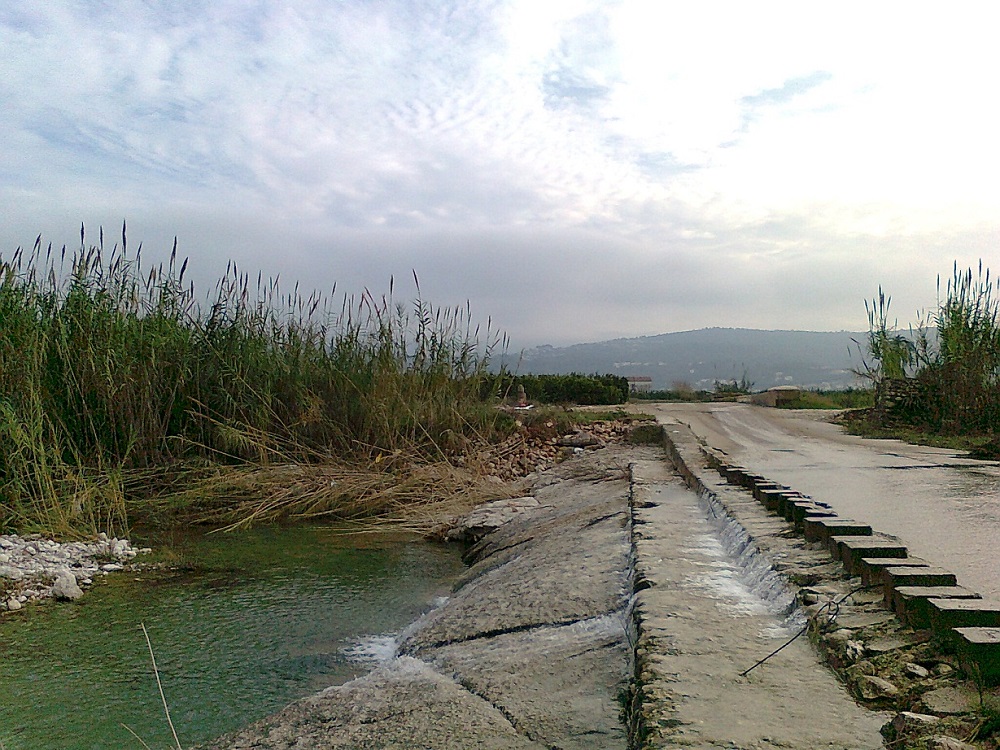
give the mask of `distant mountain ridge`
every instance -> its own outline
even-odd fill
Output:
[[[696,330],[572,345],[564,347],[540,346],[524,351],[517,370],[526,373],[611,373],[626,376],[650,376],[655,390],[669,389],[681,381],[694,388],[711,390],[716,381],[750,380],[758,390],[778,385],[795,385],[807,388],[842,389],[862,384],[853,371],[864,369],[857,342],[865,342],[868,333],[844,332],[779,331],[735,328],[707,328]]]

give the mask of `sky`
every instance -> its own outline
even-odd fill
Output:
[[[198,285],[207,292],[232,259],[245,271],[337,295],[394,290],[397,300],[419,296],[436,306],[469,305],[475,318],[507,333],[513,347],[560,345],[718,326],[810,330],[867,330],[865,303],[883,287],[902,326],[937,304],[937,278],[980,261],[1000,272],[996,242],[1000,228],[1000,106],[995,102],[1000,53],[990,4],[668,2],[664,0],[252,0],[18,3],[0,0],[0,260],[36,239],[77,248],[82,223],[89,243],[127,227],[130,249],[142,242],[144,260],[167,257],[175,237]]]

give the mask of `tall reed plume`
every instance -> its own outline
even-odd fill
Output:
[[[469,307],[436,308],[420,298],[406,304],[395,301],[391,279],[388,295],[325,295],[282,290],[277,279],[253,278],[231,262],[206,301],[200,301],[187,275],[188,260],[178,260],[176,241],[168,263],[144,268],[141,246],[130,256],[124,224],[120,242],[106,252],[102,229],[99,244],[87,246],[82,226],[80,248],[71,254],[36,240],[30,252],[19,248],[7,259],[0,255],[0,529],[43,529],[67,535],[125,529],[131,502],[154,490],[144,483],[162,484],[165,466],[219,466],[333,462],[371,463],[402,454],[440,460],[500,428],[498,413],[491,406],[490,358],[507,343],[488,323],[484,331],[473,325]]]

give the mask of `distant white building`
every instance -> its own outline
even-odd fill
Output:
[[[652,391],[652,378],[649,376],[628,376],[627,380],[629,384],[630,393],[647,393]]]

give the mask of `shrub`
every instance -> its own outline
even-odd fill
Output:
[[[916,379],[920,400],[909,408],[905,416],[909,424],[946,434],[994,431],[1000,422],[1000,310],[989,270],[980,263],[977,274],[971,268],[961,272],[954,264],[952,278],[947,282],[944,298],[933,313],[917,325],[916,332],[909,337],[894,333],[887,325],[888,300],[881,292],[868,310],[871,329],[867,351],[872,363],[866,365],[866,374],[879,386],[883,380],[911,376]]]
[[[629,397],[629,384],[627,378],[608,374],[583,375],[575,373],[562,375],[544,374],[510,375],[503,378],[501,384],[504,393],[515,396],[519,393],[519,387],[523,387],[527,398],[535,402],[551,404],[604,405],[618,404],[627,402]]]

